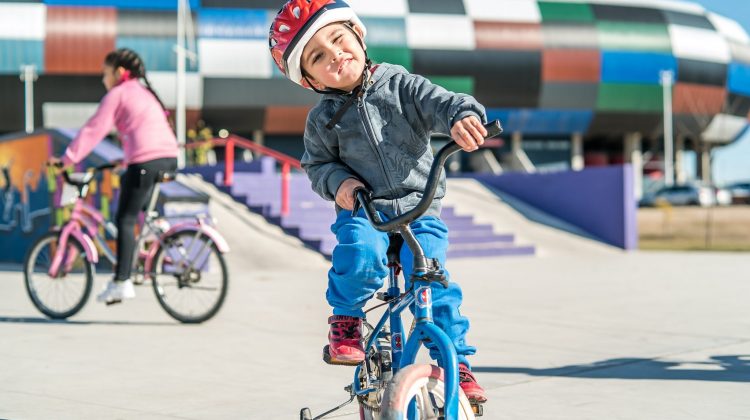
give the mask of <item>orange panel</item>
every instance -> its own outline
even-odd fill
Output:
[[[600,78],[601,57],[599,51],[595,50],[589,50],[553,49],[551,50],[544,50],[542,54],[542,79],[546,82],[598,82]]]
[[[292,106],[288,107],[268,107],[265,114],[264,129],[267,134],[299,134],[304,132],[307,116],[311,108],[310,106]]]
[[[493,22],[482,22],[478,21],[474,23],[476,43],[477,49],[499,49],[522,50],[540,50],[543,46],[543,37],[540,24],[513,23]]]
[[[673,111],[676,113],[682,113],[700,115],[712,115],[720,113],[722,110],[726,99],[727,93],[726,89],[722,87],[684,83],[677,83],[674,88],[673,97]]]
[[[94,8],[84,7],[65,7],[47,6],[47,30],[45,42],[45,72],[49,74],[101,74],[104,59],[107,53],[115,49],[115,41],[117,26],[116,9],[101,7]]]
[[[41,177],[46,173],[44,164],[49,157],[51,153],[50,147],[51,141],[48,135],[44,134],[20,137],[0,143],[0,167],[8,167],[10,174],[10,180],[12,185],[18,191],[25,191],[27,185],[33,192],[38,189]],[[27,197],[23,196],[22,199],[26,203]],[[1,189],[7,187],[6,185],[0,185]]]

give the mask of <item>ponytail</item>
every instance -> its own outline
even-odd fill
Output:
[[[105,58],[105,64],[114,68],[122,67],[128,72],[132,78],[143,79],[146,88],[150,91],[160,104],[163,110],[167,113],[167,110],[159,96],[156,93],[152,87],[146,76],[145,64],[139,55],[133,50],[126,48],[121,48],[107,54]]]

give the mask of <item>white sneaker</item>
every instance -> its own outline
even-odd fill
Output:
[[[121,281],[109,281],[102,292],[97,297],[97,301],[109,304],[118,303],[125,299],[131,299],[135,297],[134,285],[132,279]]]

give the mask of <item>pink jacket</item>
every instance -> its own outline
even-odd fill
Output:
[[[75,139],[70,143],[62,157],[64,164],[77,164],[86,157],[100,141],[116,126],[124,151],[124,164],[141,163],[160,158],[177,158],[178,150],[176,138],[169,125],[163,109],[153,94],[136,79],[122,82],[111,89],[103,98],[96,112],[79,132]]]

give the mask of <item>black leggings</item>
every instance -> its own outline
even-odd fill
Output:
[[[115,281],[121,281],[130,278],[135,247],[135,237],[134,228],[140,211],[145,209],[158,179],[159,173],[163,171],[175,171],[177,167],[177,158],[162,158],[140,163],[128,165],[127,169],[121,180],[121,187],[118,208],[116,216],[116,225],[118,229],[117,246],[117,261]]]

